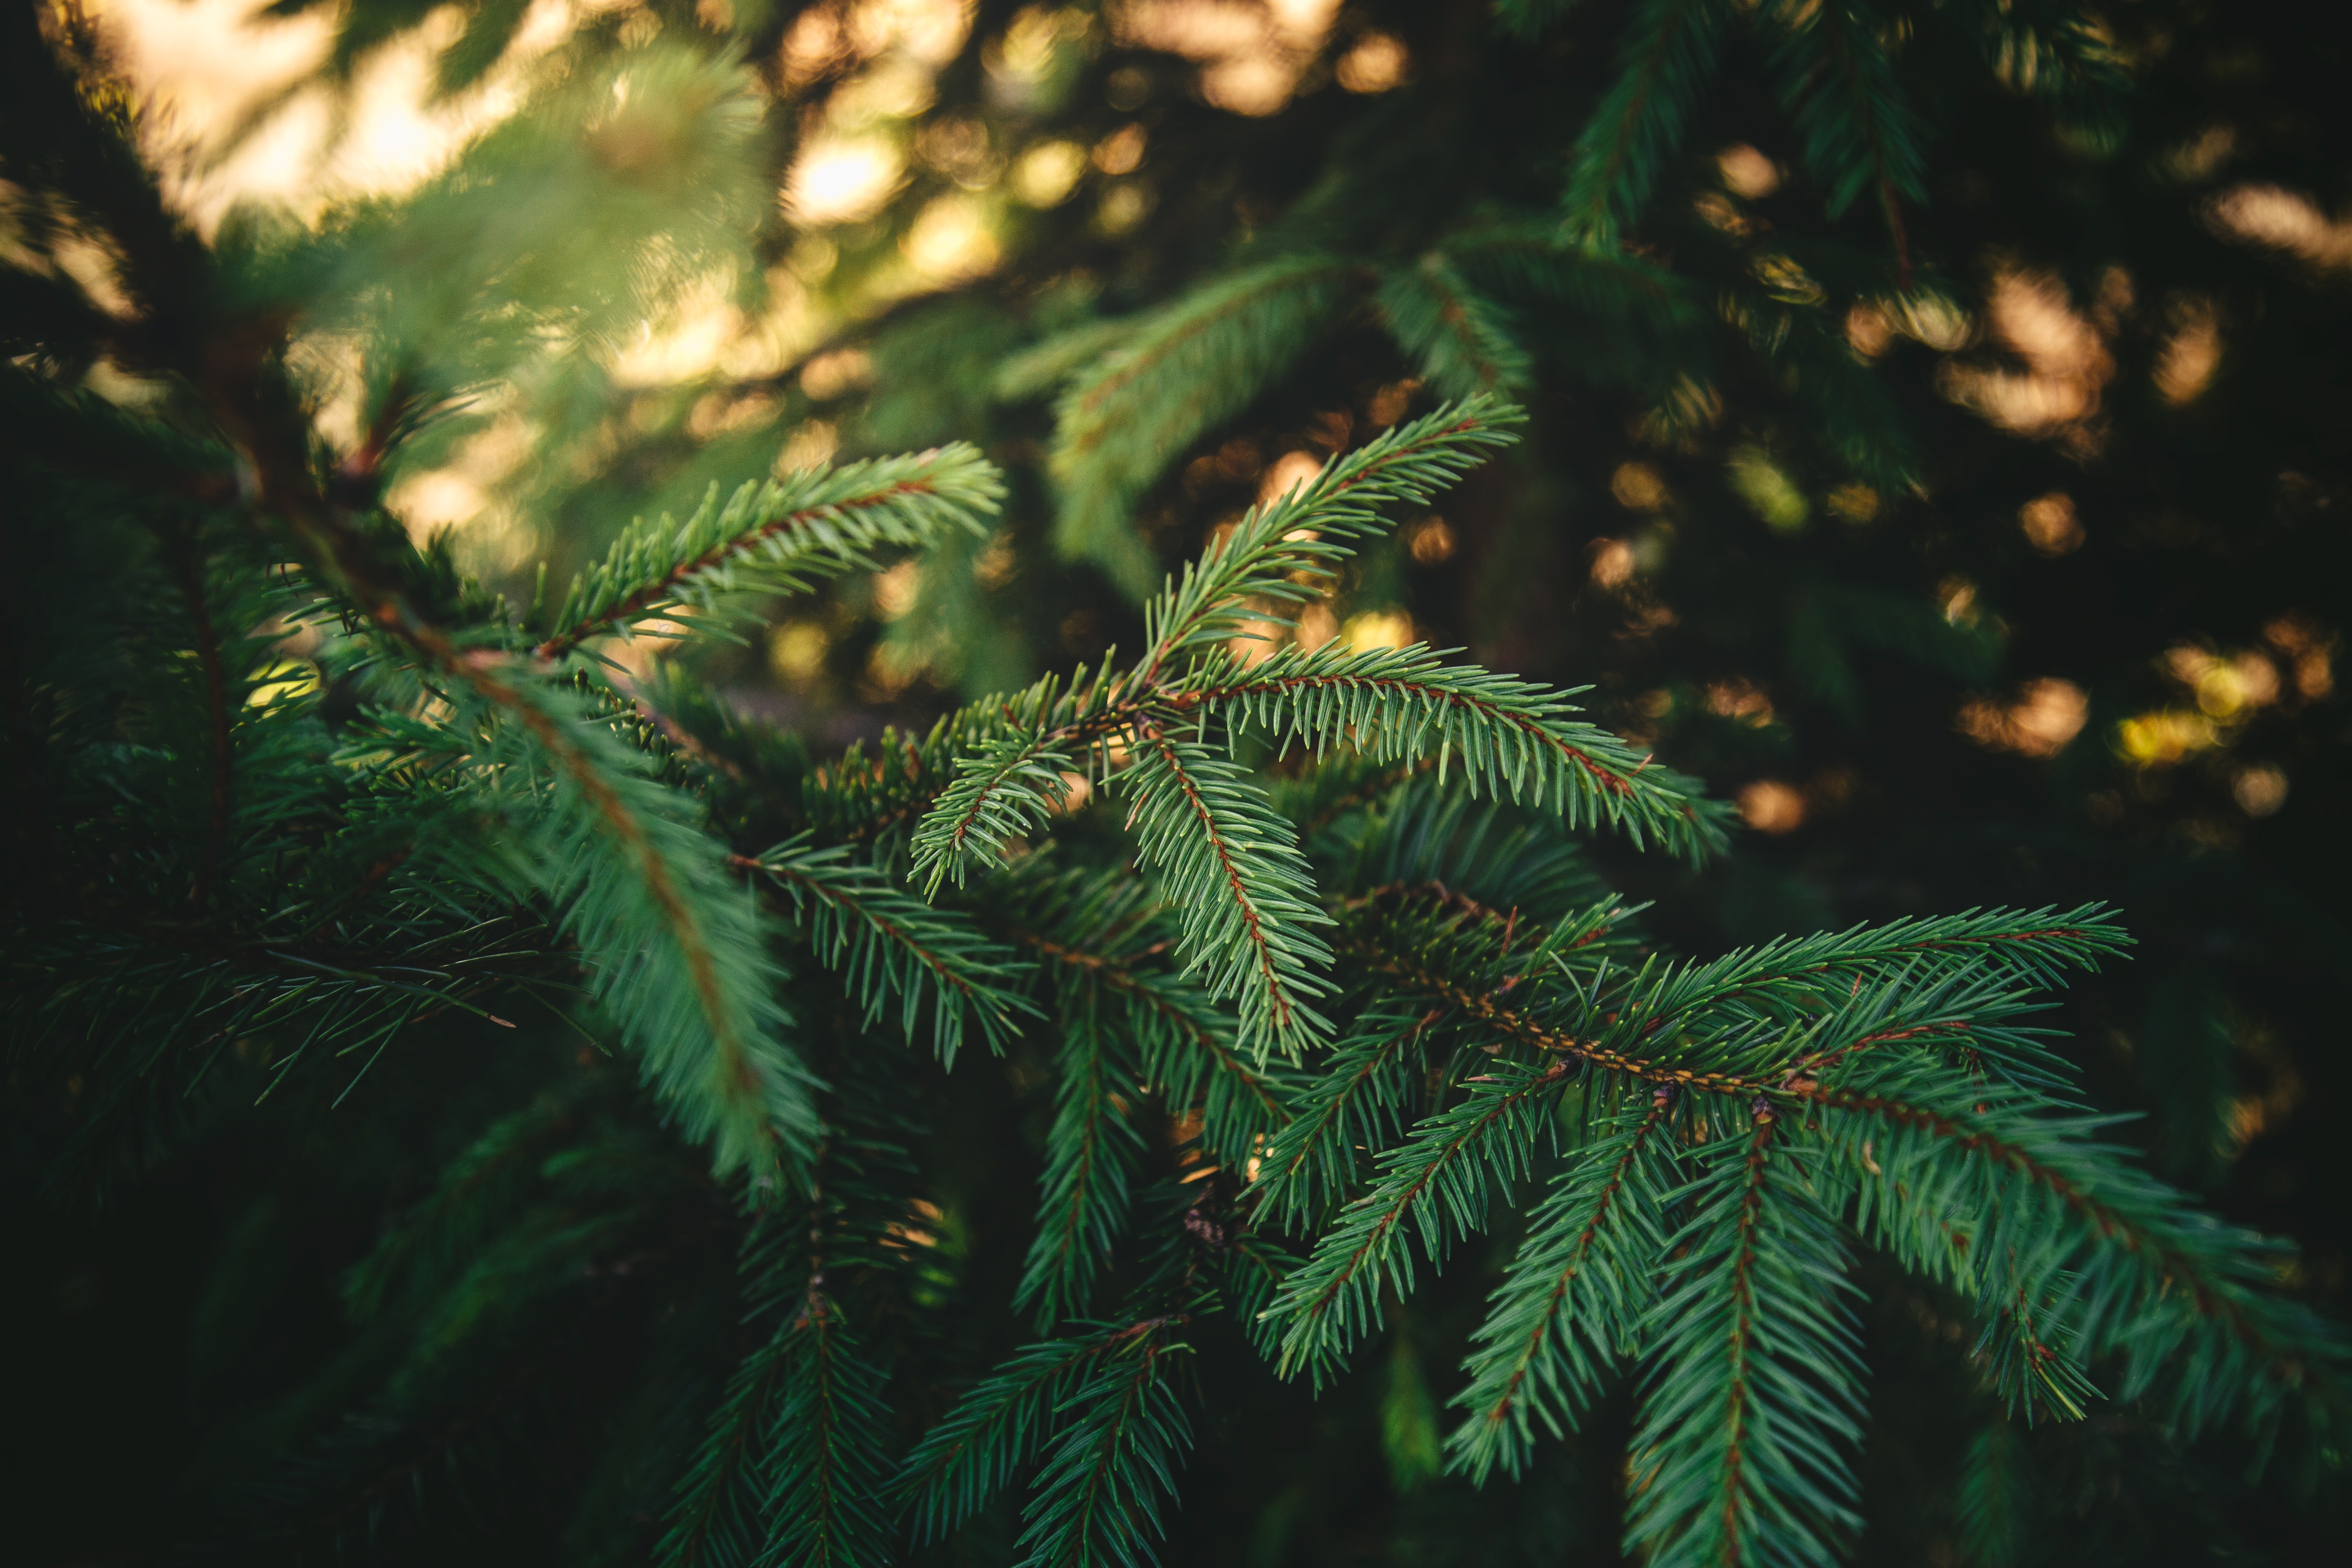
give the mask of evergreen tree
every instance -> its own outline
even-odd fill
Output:
[[[1997,99],[2095,159],[2127,142],[2126,47],[2095,15],[2020,5],[1657,5],[1348,14],[1296,68],[1422,86],[1300,99],[1322,162],[1262,173],[1193,107],[1155,123],[1162,206],[1122,229],[1118,151],[1096,218],[1048,206],[991,284],[866,313],[829,352],[871,363],[839,458],[782,463],[761,421],[688,442],[702,387],[634,418],[610,371],[616,344],[714,271],[749,278],[790,242],[764,215],[791,143],[762,128],[761,94],[855,87],[855,42],[803,72],[809,7],[716,19],[663,7],[583,26],[538,75],[528,104],[415,192],[301,222],[245,209],[203,235],[164,200],[94,31],[71,7],[12,10],[0,151],[10,188],[0,452],[13,496],[6,678],[15,755],[7,973],[12,1143],[62,1203],[116,1202],[205,1161],[232,1210],[193,1313],[215,1421],[176,1524],[227,1557],[731,1563],[1363,1561],[1348,1500],[1380,1490],[1402,1561],[1618,1551],[1653,1562],[1830,1562],[1894,1552],[1932,1510],[1968,1558],[2000,1563],[2120,1536],[2039,1464],[2188,1477],[2178,1551],[2235,1541],[2240,1499],[2291,1511],[2340,1477],[2344,1336],[2304,1298],[2297,1256],[2149,1175],[2050,1010],[2132,941],[2099,903],[1810,923],[1699,959],[1672,901],[1727,851],[1734,812],[1657,754],[1734,756],[1750,738],[1596,723],[1580,695],[1337,622],[1381,606],[1477,486],[1504,484],[1527,550],[1547,481],[1522,433],[1575,446],[1561,367],[1635,417],[1619,500],[1648,511],[1704,469],[1725,515],[1793,538],[1821,507],[1895,528],[1934,475],[1899,385],[1855,345],[1937,335],[1965,310],[1931,220],[1935,137]],[[930,114],[1053,141],[1146,98],[1167,57],[1138,8],[982,13]],[[1846,579],[1797,554],[1769,562],[1791,681],[1852,725],[1883,695],[1861,649],[1982,681],[1999,634],[1912,585]],[[845,746],[761,719],[735,683],[772,627],[824,604],[877,635],[868,583],[886,567],[916,583],[877,659],[965,700]],[[544,438],[516,492],[557,530],[559,567],[503,582],[400,525],[386,493],[518,406]],[[1717,190],[1698,128],[1751,89],[1802,183],[1769,221]],[[1268,479],[1231,444],[1316,377],[1362,383],[1316,462]],[[1864,1452],[1921,1406],[1965,1434],[1932,1480],[1886,1485]],[[881,273],[937,190],[919,180],[829,263],[844,301]],[[440,58],[453,91],[499,60],[523,11],[483,5]],[[1640,617],[1675,535],[1661,522],[1591,570]],[[425,21],[422,5],[345,10],[333,69]],[[334,1270],[335,1312],[287,1319],[286,1258],[309,1249]],[[2231,1002],[2194,972],[2154,1016],[2210,1038]],[[798,373],[761,418],[802,420],[824,377]],[[1076,604],[1136,651],[1059,632]],[[1051,627],[1076,666],[1028,670]]]

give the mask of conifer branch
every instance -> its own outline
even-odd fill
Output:
[[[1161,1360],[1188,1347],[1147,1334],[1102,1364],[1089,1382],[1066,1402],[1073,1417],[1045,1456],[1024,1514],[1016,1568],[1091,1568],[1099,1563],[1131,1568],[1150,1562],[1150,1542],[1164,1532],[1159,1515],[1163,1498],[1173,1494],[1173,1473],[1192,1438],[1190,1424],[1170,1385]]]
[[[533,650],[541,660],[558,661],[591,638],[676,612],[692,611],[697,624],[723,625],[722,596],[748,592],[773,594],[805,591],[816,578],[876,565],[872,552],[887,546],[922,548],[953,527],[980,535],[1003,492],[1000,477],[973,448],[960,444],[933,452],[797,473],[783,481],[742,485],[721,507],[715,482],[699,508],[685,523],[634,521],[594,568],[574,580],[554,620],[558,629]]]
[[[1474,666],[1445,666],[1425,643],[1402,649],[1285,649],[1252,666],[1225,656],[1204,661],[1172,689],[1171,706],[1224,714],[1236,731],[1262,728],[1281,747],[1296,739],[1318,749],[1349,743],[1379,763],[1436,751],[1441,785],[1456,758],[1470,789],[1548,807],[1570,828],[1608,822],[1641,845],[1645,832],[1673,852],[1697,860],[1726,842],[1725,809],[1704,799],[1700,786],[1600,728],[1562,716],[1577,710],[1546,687],[1489,674]]]
[[[1150,1317],[1120,1325],[1098,1324],[1084,1334],[1027,1345],[966,1393],[910,1453],[895,1485],[917,1541],[937,1540],[978,1511],[1045,1443],[1053,1418],[1070,1400],[1099,1360],[1135,1346],[1148,1347],[1185,1321],[1181,1315]]]
[[[1688,120],[1712,75],[1724,8],[1719,0],[1640,0],[1619,51],[1616,78],[1576,145],[1565,203],[1567,227],[1575,237],[1595,246],[1612,245],[1637,216],[1665,161],[1677,151]]]
[[[1338,1044],[1290,1122],[1275,1135],[1265,1151],[1260,1176],[1253,1186],[1263,1215],[1276,1223],[1313,1218],[1353,1185],[1356,1149],[1379,1149],[1393,1142],[1402,1126],[1406,1092],[1419,1063],[1419,1045],[1447,1010],[1441,1008],[1422,1012],[1370,1009]]]
[[[1238,1048],[1263,1061],[1270,1050],[1294,1055],[1329,1027],[1311,1003],[1331,988],[1308,966],[1328,966],[1331,949],[1308,928],[1330,919],[1310,903],[1313,883],[1287,821],[1278,817],[1236,768],[1148,724],[1139,736],[1139,760],[1124,778],[1135,796],[1129,817],[1143,860],[1160,870],[1182,932],[1180,947],[1214,1000],[1239,997]]]
[[[1098,1015],[1099,998],[1089,986],[1066,988],[1055,1122],[1048,1139],[1037,1228],[1014,1298],[1015,1310],[1034,1310],[1041,1333],[1086,1309],[1094,1283],[1128,1221],[1130,1186],[1143,1153],[1143,1143],[1121,1098],[1137,1092],[1131,1071],[1122,1076],[1111,1036]]]
[[[899,1026],[911,1044],[925,1009],[930,1013],[932,1043],[944,1066],[951,1066],[969,1026],[976,1028],[992,1052],[1018,1031],[1016,1015],[1039,1016],[1036,1007],[1010,987],[1020,977],[1010,950],[987,940],[965,915],[936,908],[902,892],[874,869],[849,862],[846,847],[814,848],[802,839],[776,847],[760,857],[729,856],[735,869],[766,876],[785,891],[826,967],[843,971],[870,1025],[893,997],[898,1002]]]
[[[1307,255],[1273,262],[1187,295],[1135,324],[1096,370],[1073,383],[1057,405],[1055,439],[1049,465],[1062,492],[1055,539],[1062,553],[1100,562],[1120,588],[1139,599],[1149,593],[1152,570],[1149,558],[1128,528],[1130,510],[1174,456],[1195,439],[1244,410],[1352,305],[1370,272],[1362,263]]]
[[[1423,378],[1444,396],[1459,398],[1486,393],[1509,394],[1523,391],[1533,380],[1532,356],[1517,336],[1507,310],[1478,295],[1446,256],[1434,252],[1415,266],[1389,272],[1380,287],[1378,301],[1383,321],[1401,346],[1419,362]]]
[[[1421,1123],[1409,1141],[1381,1156],[1381,1175],[1370,1192],[1348,1206],[1318,1239],[1307,1261],[1286,1280],[1267,1315],[1281,1325],[1279,1370],[1286,1376],[1302,1368],[1313,1371],[1318,1388],[1356,1339],[1381,1325],[1383,1290],[1409,1297],[1416,1281],[1407,1221],[1417,1224],[1423,1250],[1439,1265],[1454,1241],[1483,1228],[1493,1197],[1508,1198],[1512,1183],[1525,1176],[1553,1099],[1571,1071],[1565,1061],[1537,1068],[1498,1061],[1462,1103]]]
[[[1838,1560],[1834,1542],[1858,1525],[1858,1488],[1845,1449],[1860,1437],[1862,1366],[1841,1232],[1817,1196],[1813,1164],[1765,1110],[1746,1135],[1700,1154],[1709,1169],[1694,1192],[1691,1221],[1668,1241],[1669,1281],[1650,1318],[1655,1329],[1633,1450],[1626,1547],[1675,1568],[1706,1568],[1759,1561],[1828,1563]]]
[[[896,1558],[881,1500],[887,1475],[884,1376],[860,1353],[833,1299],[819,1284],[812,1284],[805,1306],[784,1326],[784,1375],[776,1395],[772,1431],[772,1476],[766,1500],[768,1543],[755,1568],[887,1568]]]
[[[1465,1364],[1472,1380],[1451,1402],[1469,1412],[1448,1439],[1450,1465],[1481,1484],[1498,1468],[1516,1478],[1533,1451],[1535,1419],[1557,1437],[1597,1392],[1603,1375],[1637,1347],[1643,1302],[1636,1293],[1664,1253],[1663,1201],[1674,1184],[1660,1145],[1670,1125],[1673,1096],[1661,1091],[1644,1112],[1580,1150],[1530,1219],[1529,1228]]]

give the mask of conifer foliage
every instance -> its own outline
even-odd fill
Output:
[[[1697,864],[1727,847],[1729,810],[1553,689],[1428,648],[1276,642],[1353,559],[1514,439],[1527,366],[1470,281],[1520,243],[1499,231],[1394,271],[1296,256],[1227,278],[1125,332],[1063,395],[1055,459],[1065,548],[1097,555],[1142,601],[1140,644],[832,755],[747,716],[636,645],[723,642],[830,581],[983,538],[1007,488],[977,450],[957,445],[715,486],[689,517],[635,522],[564,591],[519,605],[478,586],[383,510],[380,471],[462,395],[386,334],[357,452],[324,450],[280,319],[310,280],[367,256],[367,228],[198,241],[136,169],[107,99],[48,40],[9,125],[58,225],[104,232],[140,315],[92,322],[9,301],[5,465],[40,525],[11,531],[12,570],[79,590],[10,630],[7,677],[21,779],[5,968],[12,1085],[74,1193],[136,1174],[199,1124],[278,1095],[357,1139],[436,1040],[471,1053],[456,1081],[502,1107],[426,1166],[344,1287],[358,1336],[311,1396],[353,1410],[340,1426],[283,1411],[288,1479],[252,1498],[226,1550],[310,1558],[383,1547],[420,1562],[543,1469],[580,1470],[568,1554],[685,1567],[887,1564],[955,1547],[1034,1568],[1152,1563],[1214,1433],[1236,1346],[1262,1382],[1337,1386],[1477,1238],[1517,1237],[1454,1382],[1445,1465],[1501,1488],[1611,1398],[1631,1399],[1622,1536],[1653,1564],[1842,1562],[1859,1533],[1869,1292],[1930,1290],[1972,1322],[1980,1385],[2021,1422],[2082,1420],[2099,1400],[2144,1402],[2179,1433],[2229,1432],[2260,1453],[2326,1444],[2347,1371],[2343,1336],[2286,1295],[2279,1247],[2205,1215],[2117,1147],[2047,1022],[2053,994],[2130,946],[2105,909],[1976,910],[1769,942],[1705,960],[1664,952],[1590,848]],[[1918,127],[1895,89],[1870,7],[1643,0],[1544,248],[1549,287],[1645,289],[1656,279],[1611,244],[1635,217],[1728,27],[1778,28],[1772,63],[1832,205],[1916,199]],[[1256,506],[1159,581],[1126,524],[1169,460],[1281,370],[1274,345],[1332,320],[1360,292],[1448,394]],[[975,1258],[925,1158],[928,1122],[972,1084],[1026,1075],[1051,1103],[1017,1269]],[[632,1418],[567,1419],[555,1332],[649,1272],[665,1294],[635,1322]],[[125,408],[64,373],[104,352],[159,390]],[[1161,377],[1220,384],[1223,401],[1163,402]]]

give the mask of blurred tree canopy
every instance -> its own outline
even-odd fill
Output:
[[[194,145],[129,38],[153,7],[12,5],[0,88],[0,329],[18,367],[136,415],[194,430],[228,327],[275,335],[315,465],[519,604],[550,604],[638,517],[691,514],[721,479],[970,441],[1004,473],[992,526],[800,601],[735,644],[619,653],[647,680],[673,664],[727,711],[836,747],[1145,639],[1146,598],[1258,503],[1447,399],[1499,392],[1528,410],[1522,442],[1349,563],[1333,596],[1266,632],[1305,649],[1433,643],[1586,695],[1591,717],[1736,801],[1748,831],[1704,870],[1591,852],[1683,951],[1990,904],[2116,907],[2136,955],[2065,994],[2066,1051],[2165,1178],[2298,1247],[2294,1290],[2326,1312],[2345,1310],[2352,1155],[2329,1119],[2344,1103],[2352,793],[2334,664],[2352,612],[2352,128],[2339,25],[2306,5],[2200,0],[1145,0],[1060,5],[947,0],[276,3],[266,26],[311,29],[316,57]],[[165,1542],[217,1530],[261,1451],[322,1411],[360,1364],[337,1281],[513,1082],[447,1103],[417,1071],[339,1184],[308,1177],[341,1124],[243,1109],[93,1218],[32,1199],[56,1150],[33,1130],[11,1141],[18,1508],[35,1562],[161,1561]],[[1624,1400],[1507,1494],[1438,1477],[1436,1418],[1490,1282],[1471,1272],[1413,1301],[1381,1364],[1322,1396],[1244,1406],[1202,1443],[1164,1559],[1314,1563],[1605,1560],[1622,1479],[1577,1460],[1622,1439]],[[2310,1560],[2343,1528],[2342,1502],[2118,1408],[2075,1426],[1971,1426],[1963,1396],[1870,1411],[1859,1562]],[[446,156],[396,189],[347,181],[236,200],[238,162],[298,111],[360,139],[368,91],[401,72],[446,127]],[[1035,1166],[986,1170],[977,1110],[926,1155],[966,1192],[961,1247],[992,1281],[1015,1275]],[[1875,1295],[1864,1354],[1926,1387],[1966,1388],[1938,1302],[1893,1288]],[[646,1519],[579,1513],[561,1548],[485,1500],[509,1558],[642,1560]],[[987,1111],[1043,1148],[1050,1093],[996,1090]],[[683,1176],[635,1217],[647,1236],[698,1222]],[[584,1439],[520,1487],[572,1499],[593,1449]],[[35,594],[69,608],[80,559],[45,545]],[[190,227],[92,196],[153,180]],[[677,1410],[612,1411],[583,1396],[557,1420],[687,1422]],[[10,824],[20,867],[44,854],[23,779]],[[710,1313],[688,1277],[632,1311]],[[36,404],[11,392],[21,440],[69,442]]]

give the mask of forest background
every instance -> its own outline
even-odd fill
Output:
[[[1904,6],[1903,83],[1916,111],[1857,184],[1820,147],[1847,131],[1787,110],[1766,44],[1729,34],[1636,214],[1601,199],[1585,217],[1632,237],[1625,275],[1550,291],[1472,246],[1560,201],[1567,157],[1654,6],[1150,0],[1094,7],[987,3],[279,5],[128,0],[72,16],[139,105],[146,149],[181,207],[215,235],[269,203],[306,222],[418,187],[577,62],[662,50],[677,81],[741,97],[741,153],[722,186],[665,183],[683,126],[653,100],[585,145],[678,244],[672,276],[606,289],[579,352],[519,341],[381,477],[387,507],[520,601],[597,556],[632,516],[690,511],[715,476],[970,440],[1011,483],[997,534],[837,586],[699,672],[741,710],[837,746],[1137,640],[1137,594],[1255,502],[1447,394],[1496,389],[1529,407],[1527,439],[1354,565],[1339,595],[1280,637],[1465,647],[1483,664],[1591,691],[1594,716],[1737,801],[1748,828],[1727,858],[1695,873],[1595,852],[1685,951],[1976,904],[2115,904],[2137,949],[2066,995],[2070,1050],[2159,1170],[2232,1218],[2298,1243],[2301,1291],[2337,1315],[2347,1307],[2346,894],[2352,871],[2339,643],[2352,610],[2347,50],[2313,6],[2119,0],[2059,55],[1935,32],[1952,6]],[[260,1178],[223,1145],[91,1215],[37,1199],[27,1145],[5,1173],[11,1329],[9,1513],[33,1563],[142,1561],[175,1530],[208,1437],[320,1333],[362,1220],[325,1201],[287,1226],[271,1314],[224,1342],[202,1291]],[[2085,1525],[2116,1555],[2164,1557],[2188,1539],[2294,1560],[2321,1526],[2095,1423],[2074,1458]],[[1405,1494],[1419,1474],[1409,1397],[1389,1430],[1330,1452]],[[383,262],[469,288],[492,273],[479,232]],[[1360,1509],[1366,1544],[1443,1535],[1443,1507]],[[1394,1388],[1444,1376],[1466,1326],[1433,1315]],[[1926,1508],[1866,1553],[1891,1563],[1950,1552]],[[1125,392],[1092,373],[1139,334],[1166,361]],[[321,409],[330,440],[364,446],[369,388]],[[547,214],[579,216],[560,168],[544,176]],[[79,281],[104,306],[103,256]]]

